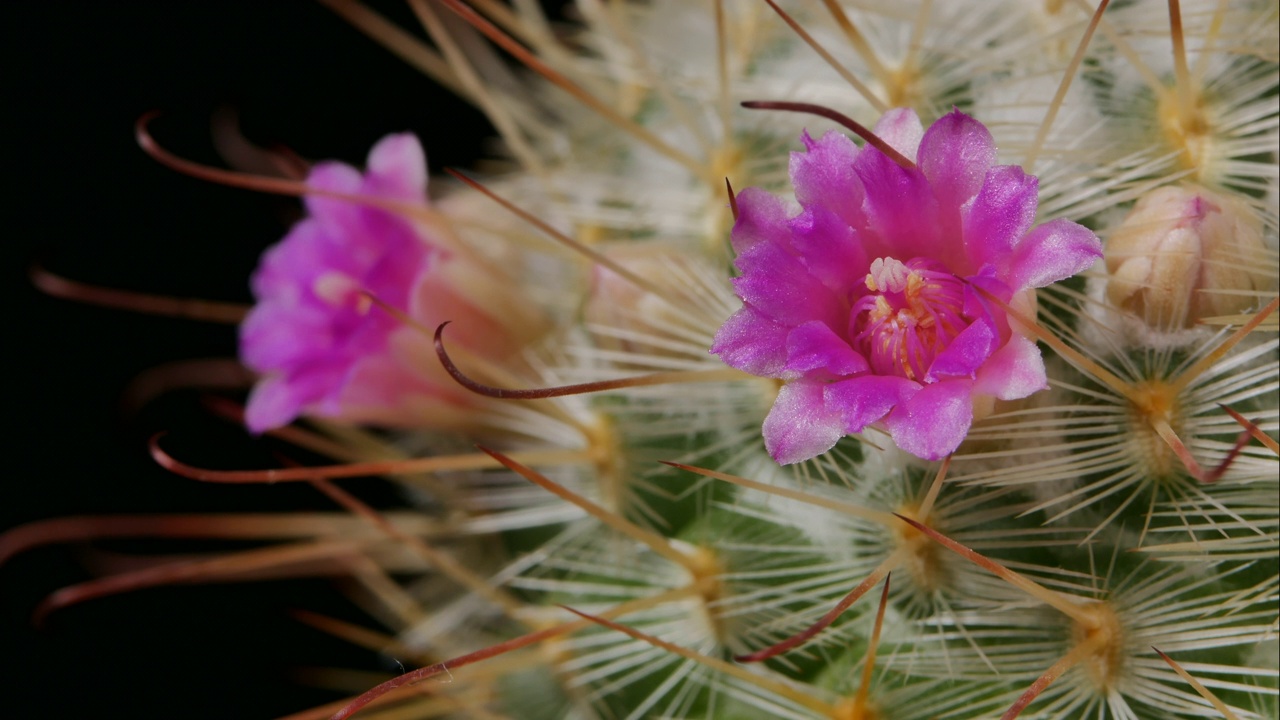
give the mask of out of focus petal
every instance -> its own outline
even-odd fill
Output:
[[[357,231],[360,224],[359,218],[361,206],[354,201],[317,194],[308,194],[304,199],[308,214],[319,222],[351,232]],[[363,177],[357,169],[345,163],[330,161],[315,164],[305,181],[309,187],[331,192],[355,195],[360,194],[363,184]]]
[[[419,140],[411,133],[400,133],[384,137],[370,151],[366,165],[368,178],[366,182],[373,185],[384,196],[413,200],[424,198],[427,186],[427,170],[425,154]]]

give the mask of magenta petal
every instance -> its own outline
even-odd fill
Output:
[[[881,419],[898,404],[905,402],[921,390],[919,384],[902,377],[867,375],[826,385],[825,392],[826,406],[840,410],[844,431],[849,434],[861,432],[866,426]]]
[[[245,408],[245,425],[252,434],[260,434],[269,430],[289,424],[298,416],[302,405],[301,401],[292,390],[288,382],[281,378],[274,377],[259,381],[251,391]]]
[[[745,306],[728,319],[717,332],[709,352],[719,356],[726,364],[750,374],[765,377],[780,377],[787,358],[786,341],[790,328],[774,322],[749,306]]]
[[[822,207],[816,207],[806,210],[790,222],[793,235],[793,246],[810,274],[829,288],[843,294],[852,286],[865,282],[866,270],[870,263],[854,229],[836,214]]]
[[[427,171],[425,153],[417,137],[410,133],[390,135],[379,141],[370,151],[367,162],[367,190],[384,196],[410,200],[419,200],[425,196],[427,184]]]
[[[977,372],[974,385],[974,393],[994,396],[1002,400],[1012,400],[1027,397],[1034,393],[1048,388],[1045,366],[1040,352],[1034,341],[1015,333],[1006,344],[995,352]]]
[[[957,254],[944,247],[938,221],[937,202],[927,179],[919,169],[906,170],[873,147],[860,154],[854,167],[864,184],[866,191],[864,206],[869,232],[863,238],[866,243],[866,255],[871,258],[887,256],[898,258],[926,257],[940,260],[949,265],[951,256]]]
[[[835,130],[826,132],[817,142],[806,133],[801,137],[808,151],[791,153],[789,168],[797,200],[804,208],[821,207],[834,213],[849,226],[857,227],[863,224],[861,210],[863,191],[861,182],[853,170],[853,164],[859,152],[858,147],[846,136]]]
[[[1013,248],[1032,226],[1038,205],[1038,178],[1028,175],[1019,166],[996,166],[988,171],[981,188],[963,217],[963,235],[971,267],[962,269],[970,274],[986,263],[990,263],[1002,269],[1006,267]]]
[[[865,359],[851,348],[849,344],[824,323],[813,321],[797,326],[786,338],[787,362],[783,369],[785,378],[793,378],[818,371],[837,377],[851,375],[867,371],[868,365]]]
[[[989,131],[979,122],[956,109],[932,124],[921,140],[918,155],[919,166],[929,180],[939,205],[939,218],[945,233],[959,233],[961,229],[960,208],[978,194],[988,171],[996,160],[996,149]]]
[[[296,364],[324,356],[333,340],[329,319],[322,310],[307,306],[286,307],[276,303],[261,303],[254,307],[240,327],[240,354],[242,362],[251,369],[260,372],[267,372],[291,367]]]
[[[309,296],[309,282],[322,273],[336,271],[355,276],[364,271],[351,259],[350,254],[326,227],[311,217],[296,223],[281,242],[264,252],[259,268],[251,275],[250,284],[255,297],[270,298],[273,302],[290,305],[297,304]]]
[[[739,255],[735,263],[743,274],[732,282],[742,300],[775,321],[793,327],[810,320],[818,320],[834,325],[847,319],[847,311],[838,296],[812,276],[799,257],[791,253],[789,249],[769,243],[762,243]]]
[[[741,255],[762,244],[771,244],[784,248],[790,246],[790,232],[788,224],[787,209],[783,201],[770,193],[759,188],[746,188],[736,194],[736,201],[738,212],[737,219],[732,230],[731,241],[735,251]]]
[[[1003,302],[1009,302],[1014,294],[1004,282],[994,275],[982,274],[964,278],[974,288],[985,291]],[[970,310],[971,297],[966,293],[966,310]],[[975,289],[973,295],[980,298],[975,302],[983,303]]]
[[[321,400],[328,393],[335,392],[341,381],[341,373],[330,369],[321,368],[288,376],[272,375],[258,382],[250,393],[245,411],[245,424],[252,433],[261,433],[289,424],[311,405]]]
[[[925,376],[926,382],[934,382],[951,378],[972,378],[980,366],[990,358],[999,340],[997,332],[989,318],[984,317],[972,323],[954,338],[948,346],[934,360]]]
[[[917,114],[911,108],[896,108],[888,111],[882,116],[873,129],[873,133],[908,158],[915,158],[923,136],[924,130]]]
[[[898,405],[883,421],[899,449],[926,460],[938,460],[953,452],[965,438],[973,420],[972,382],[964,380],[951,380],[924,386],[921,390],[904,403]]]
[[[357,203],[343,199],[310,194],[303,197],[309,215],[315,218],[324,225],[332,226],[342,232],[353,233],[359,232],[361,206]],[[363,180],[361,173],[355,168],[340,162],[329,161],[316,164],[307,176],[306,184],[310,187],[333,192],[357,195],[362,192]]]
[[[1015,247],[1007,283],[1014,292],[1030,287],[1042,287],[1074,275],[1090,267],[1102,254],[1100,241],[1093,232],[1076,223],[1063,219],[1057,219],[1038,226]]]
[[[415,284],[432,266],[433,254],[432,249],[411,233],[411,229],[401,223],[396,222],[382,228],[370,228],[382,241],[382,257],[369,267],[362,280],[365,287],[376,290],[380,300],[399,308],[407,308],[411,291]]]
[[[784,385],[763,424],[763,435],[767,452],[779,463],[785,465],[805,461],[826,452],[844,435],[840,413],[826,407],[823,395],[824,383],[801,380]]]

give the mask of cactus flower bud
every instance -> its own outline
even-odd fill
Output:
[[[1206,318],[1243,312],[1256,304],[1256,293],[1275,285],[1275,268],[1265,257],[1261,220],[1245,202],[1190,185],[1160,187],[1141,198],[1109,240],[1105,254],[1108,274],[1107,299],[1113,306],[1137,315],[1150,327],[1165,333],[1192,327]]]

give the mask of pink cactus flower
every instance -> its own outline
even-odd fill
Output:
[[[801,211],[790,218],[783,200],[753,187],[737,195],[739,214],[731,236],[741,274],[734,283],[744,306],[721,327],[710,350],[736,369],[786,381],[762,427],[767,451],[782,465],[808,460],[830,449],[841,438],[875,424],[889,433],[899,448],[924,459],[937,460],[957,449],[973,423],[975,399],[987,396],[1005,400],[1020,399],[1048,386],[1040,351],[979,288],[1013,306],[1034,307],[1034,290],[1088,269],[1102,254],[1099,239],[1085,227],[1060,218],[1032,228],[1037,207],[1037,179],[1016,166],[995,165],[996,148],[985,126],[957,109],[924,130],[914,111],[901,109],[887,112],[874,131],[917,166],[903,168],[874,147],[857,148],[845,135],[830,131],[817,141],[804,134],[805,153],[793,153],[789,170]]]
[[[458,272],[459,259],[431,236],[429,229],[392,212],[343,199],[310,195],[304,199],[309,215],[294,226],[282,241],[268,250],[250,281],[257,303],[241,327],[240,347],[243,364],[264,375],[249,397],[245,422],[252,432],[263,432],[284,425],[305,414],[390,426],[445,425],[475,399],[442,374],[429,338],[371,302],[370,294],[429,328],[444,320],[460,320],[455,338],[469,348],[506,342],[512,336],[452,283]],[[422,146],[412,134],[388,135],[370,150],[366,173],[339,162],[320,163],[308,174],[307,185],[319,189],[426,206],[427,171]]]

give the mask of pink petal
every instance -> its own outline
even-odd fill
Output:
[[[285,303],[296,303],[302,299],[302,286],[321,272],[335,266],[331,261],[334,244],[322,225],[311,217],[294,224],[282,241],[264,251],[258,268],[252,274],[250,284],[255,297],[271,297],[273,301]]]
[[[745,306],[728,319],[716,333],[710,352],[719,356],[726,364],[750,374],[765,377],[780,377],[786,361],[786,338],[791,329],[771,320],[750,306]]]
[[[826,408],[823,397],[824,383],[801,380],[784,385],[763,424],[763,435],[767,452],[779,463],[785,465],[808,460],[829,450],[844,435],[839,411]]]
[[[840,294],[846,294],[850,287],[863,283],[870,261],[866,256],[856,232],[841,217],[825,208],[815,206],[804,211],[790,222],[793,238],[793,247],[799,254],[809,274]]]
[[[939,460],[954,451],[964,439],[971,425],[973,415],[972,382],[964,380],[949,380],[925,386],[907,401],[895,407],[883,421],[899,449],[926,460]]]
[[[919,169],[906,170],[874,148],[867,148],[859,156],[854,167],[865,187],[864,211],[870,233],[860,234],[865,244],[866,256],[872,258],[890,256],[901,260],[916,257],[934,258],[948,264],[951,253],[944,244],[955,245],[942,237],[938,223],[938,207],[928,180]]]
[[[788,224],[787,208],[781,199],[760,188],[750,187],[739,191],[736,196],[738,215],[732,230],[731,239],[734,250],[740,255],[762,244],[771,244],[781,247],[790,247],[790,232]]]
[[[240,354],[242,362],[251,369],[260,372],[269,372],[288,368],[299,362],[305,362],[325,353],[333,339],[330,318],[322,311],[310,306],[287,307],[276,303],[260,303],[254,307],[240,327]]]
[[[1038,226],[1019,243],[1015,247],[1006,282],[1014,292],[1029,287],[1042,287],[1072,276],[1088,268],[1102,256],[1101,243],[1093,232],[1078,224],[1065,219],[1057,219]]]
[[[973,392],[993,396],[1003,400],[1012,400],[1027,397],[1034,393],[1048,388],[1045,366],[1039,349],[1032,340],[1015,333],[1005,345],[993,353],[986,363],[977,371]]]
[[[896,108],[888,111],[882,116],[873,129],[873,133],[909,159],[916,157],[924,131],[923,127],[917,114],[911,108]]]
[[[845,224],[856,227],[863,224],[861,209],[863,192],[861,182],[852,169],[859,150],[852,140],[839,131],[832,130],[824,134],[820,140],[814,141],[806,132],[801,137],[808,151],[791,153],[789,169],[797,200],[804,208],[820,207],[836,214]]]
[[[250,393],[245,411],[245,423],[250,432],[257,434],[289,424],[310,405],[318,401],[336,388],[341,381],[341,374],[331,370],[313,371],[290,376],[270,376],[258,382]]]
[[[986,272],[964,278],[965,282],[975,288],[981,289],[1007,303],[1013,298],[1014,293],[989,265]],[[976,291],[971,294],[966,291],[965,312],[971,316],[979,312],[989,314],[985,302]]]
[[[993,139],[984,125],[958,110],[954,110],[932,124],[921,140],[918,155],[919,166],[929,180],[939,205],[939,217],[944,233],[958,235],[961,229],[960,208],[976,196],[984,183],[984,178],[996,159],[996,151]]]
[[[734,264],[744,273],[733,281],[734,289],[744,301],[775,321],[793,327],[811,320],[818,320],[833,325],[844,322],[848,314],[839,297],[832,290],[816,280],[799,258],[787,248],[770,243],[761,243],[740,254]]]
[[[1002,270],[1006,268],[1013,249],[1033,225],[1038,204],[1038,178],[1028,175],[1019,166],[996,166],[989,170],[981,188],[963,218],[963,232],[965,248],[972,267],[961,269],[967,274],[975,271],[985,263],[992,263]]]
[[[310,194],[303,198],[309,215],[317,219],[321,224],[332,226],[343,233],[358,233],[361,227],[360,216],[360,204],[343,199]],[[341,162],[331,161],[316,164],[308,175],[305,183],[311,187],[328,191],[352,194],[360,194],[363,187],[363,177],[357,169]]]
[[[457,273],[457,262],[424,263],[424,269],[411,285],[408,306],[409,315],[424,326],[433,329],[443,322],[452,321],[448,331],[450,342],[485,357],[492,358],[504,357],[516,351],[522,344],[525,337],[522,333],[512,331],[512,327],[494,314],[504,309],[485,306],[485,295],[481,292],[470,292],[477,288],[465,279],[472,273]],[[427,365],[438,366],[433,347],[428,354]]]
[[[783,369],[784,377],[791,378],[807,375],[812,379],[821,379],[822,374],[839,377],[867,371],[868,365],[865,359],[851,348],[847,341],[838,335],[828,326],[821,322],[811,321],[793,329],[786,339],[787,362]]]
[[[419,140],[411,133],[387,135],[371,149],[367,161],[366,191],[384,196],[410,200],[424,200],[426,196],[427,170],[425,154]]]
[[[356,408],[361,408],[365,415],[372,411],[381,411],[383,422],[390,424],[403,424],[411,420],[404,411],[410,403],[406,402],[411,396],[428,396],[445,394],[423,382],[422,378],[414,374],[394,357],[388,354],[362,356],[351,364],[341,385],[341,392],[331,398],[336,406],[331,409],[332,413],[350,417]]]
[[[936,356],[925,377],[927,383],[952,378],[973,378],[974,374],[983,363],[988,361],[999,341],[997,330],[989,318],[981,318],[971,324],[957,335],[947,347]]]
[[[824,396],[827,406],[839,410],[844,432],[851,434],[860,432],[868,425],[879,420],[897,405],[907,401],[922,389],[919,384],[902,377],[867,375],[826,385]]]
[[[289,424],[298,416],[302,404],[287,381],[277,377],[259,380],[250,393],[245,408],[245,423],[250,433],[259,434]]]
[[[409,226],[397,220],[384,227],[370,229],[380,240],[380,257],[371,265],[360,279],[362,288],[373,292],[380,300],[403,310],[409,309],[410,294],[414,286],[429,269],[439,253],[429,251],[434,249],[419,240]]]

